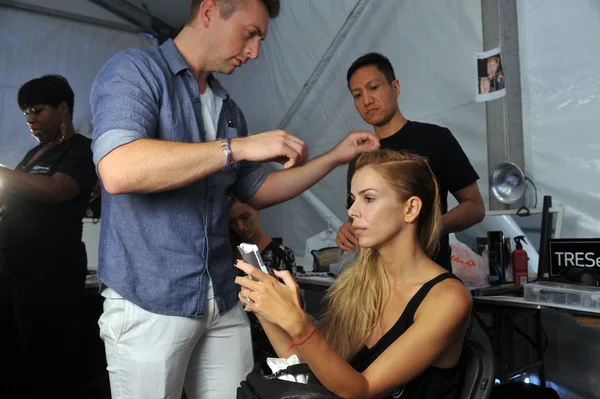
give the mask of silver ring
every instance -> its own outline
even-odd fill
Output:
[[[249,292],[246,297],[247,298],[245,298],[248,303],[250,303],[252,301],[250,297],[250,292]]]

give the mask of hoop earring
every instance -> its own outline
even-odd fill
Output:
[[[64,116],[62,122],[60,126],[61,136],[58,142],[58,143],[62,143],[66,136],[66,126]]]

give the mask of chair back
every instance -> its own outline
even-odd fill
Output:
[[[495,361],[491,347],[487,346],[472,338],[468,338],[465,343],[463,350],[463,362],[464,366],[462,387],[459,395],[460,399],[486,399],[490,397],[494,384]]]

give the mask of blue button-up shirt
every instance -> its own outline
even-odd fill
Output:
[[[227,195],[231,192],[243,201],[253,196],[267,176],[260,164],[240,162],[227,169],[179,189],[159,193],[113,195],[103,192],[99,258],[99,278],[103,286],[107,286],[123,297],[149,311],[161,314],[197,317],[203,315],[208,286],[211,280],[220,315],[232,308],[236,302],[238,289],[234,282],[235,274],[229,238]],[[101,70],[92,87],[91,100],[93,119],[93,150],[95,164],[117,147],[144,138],[181,142],[203,142],[205,137],[198,83],[173,42],[169,40],[159,47],[148,49],[131,49],[118,53]],[[248,131],[242,112],[215,78],[211,77],[208,82],[215,95],[223,99],[216,128],[218,138],[247,136]]]

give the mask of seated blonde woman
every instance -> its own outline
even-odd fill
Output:
[[[386,150],[381,150],[359,156],[351,186],[353,204],[348,211],[360,246],[357,262],[343,272],[328,292],[328,308],[318,331],[300,305],[298,285],[287,271],[274,272],[285,284],[241,261],[236,266],[249,276],[235,278],[241,288],[239,296],[247,311],[256,314],[280,358],[296,354],[307,363],[321,383],[332,392],[344,398],[457,398],[460,386],[462,349],[469,324],[472,304],[470,293],[455,276],[432,261],[429,257],[437,248],[441,228],[438,189],[435,177],[425,161],[418,156]]]

